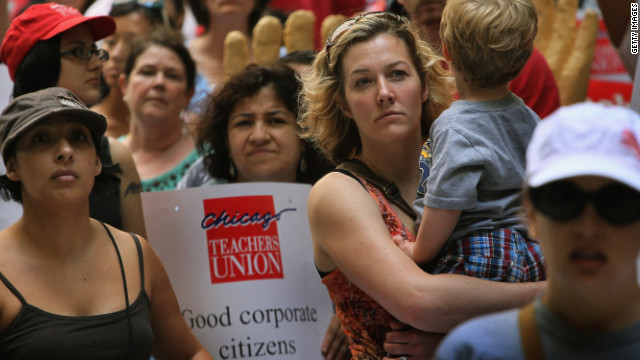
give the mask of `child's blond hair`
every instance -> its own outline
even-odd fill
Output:
[[[491,88],[507,83],[517,76],[528,60],[533,50],[533,44],[537,31],[537,13],[532,0],[448,0],[442,16],[440,31],[441,38],[449,53],[453,68],[463,76],[465,81],[481,88]]]

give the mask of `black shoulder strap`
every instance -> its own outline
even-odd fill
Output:
[[[143,259],[143,253],[139,238],[138,238],[136,234],[132,233],[129,233],[132,237],[135,243],[137,249],[138,255],[139,266],[140,270],[139,270],[141,278],[141,289],[145,288],[144,264]]]
[[[417,214],[412,208],[402,197],[398,187],[392,182],[386,180],[377,175],[362,162],[356,159],[351,159],[338,165],[336,169],[346,170],[361,176],[373,185],[382,191],[385,197],[396,205],[414,220],[417,218]]]
[[[5,285],[19,300],[23,305],[27,303],[22,295],[13,285],[1,272],[0,275],[0,279]]]
[[[100,222],[106,231],[112,242],[115,248],[121,270],[121,273],[123,281],[124,292],[128,324],[129,338],[129,359],[133,359],[133,343],[132,317],[129,300],[127,283],[126,280],[125,270],[120,251],[114,238],[111,232],[104,222]],[[144,287],[144,282],[140,285]]]

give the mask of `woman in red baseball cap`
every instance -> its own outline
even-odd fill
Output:
[[[87,106],[95,104],[99,99],[100,66],[108,57],[108,53],[96,47],[95,42],[115,32],[115,22],[108,16],[85,17],[77,9],[54,3],[34,4],[12,21],[0,48],[0,58],[7,66],[11,77],[14,82],[13,97],[56,86],[66,88],[72,92]],[[146,236],[139,193],[140,185],[139,177],[128,149],[115,140],[103,137],[100,156],[103,166],[120,166],[123,170],[121,176],[115,176],[109,185],[94,189],[91,194],[91,216],[123,230]]]

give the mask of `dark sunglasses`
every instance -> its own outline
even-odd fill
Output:
[[[361,20],[366,17],[372,16],[379,17],[387,17],[398,22],[400,22],[408,24],[408,19],[402,16],[393,13],[382,11],[378,11],[374,12],[368,12],[348,19],[336,27],[330,34],[327,39],[325,46],[325,51],[328,59],[330,59],[330,49],[336,44],[338,39],[345,33],[349,30],[357,23]]]
[[[617,182],[605,186],[594,192],[584,191],[573,182],[566,180],[560,180],[535,188],[529,188],[529,196],[535,208],[548,217],[556,221],[565,222],[574,219],[582,213],[587,203],[593,203],[597,214],[608,223],[619,226],[627,225],[640,220],[640,192],[628,186]]]
[[[65,56],[72,55],[79,59],[83,61],[89,61],[95,53],[100,61],[105,61],[109,59],[109,55],[107,51],[102,49],[91,48],[83,46],[80,46],[67,51],[61,52],[60,55]]]

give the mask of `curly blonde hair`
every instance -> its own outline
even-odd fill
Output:
[[[512,80],[518,75],[531,55],[533,48],[533,43],[537,33],[537,14],[535,6],[531,0],[449,0],[443,12],[440,29],[440,36],[450,55],[453,67],[464,76],[465,81],[482,88],[496,87]]]
[[[303,111],[299,121],[302,137],[310,140],[318,146],[334,164],[338,164],[347,160],[360,152],[362,146],[356,123],[341,111],[339,103],[346,103],[345,92],[345,82],[342,67],[344,53],[355,44],[365,42],[383,34],[389,34],[402,40],[406,45],[413,64],[419,74],[423,90],[429,86],[428,100],[423,103],[421,118],[421,136],[426,141],[431,124],[451,103],[453,91],[451,77],[448,71],[443,67],[444,61],[427,43],[421,40],[416,30],[406,18],[390,13],[381,12],[364,14],[350,19],[336,28],[327,41],[328,47],[318,53],[311,72],[304,77],[303,90],[300,96]]]

